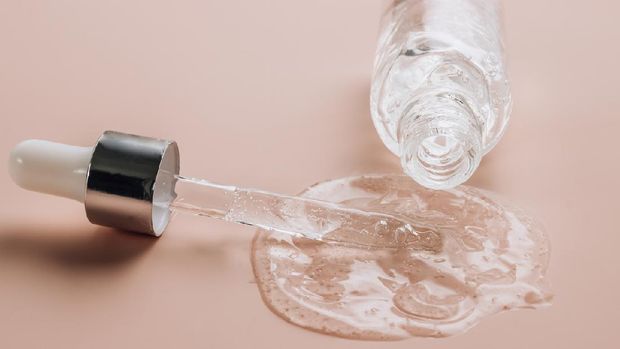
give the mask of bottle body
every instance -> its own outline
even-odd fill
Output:
[[[501,36],[500,5],[497,0],[399,0],[390,7],[384,17],[375,62],[371,94],[371,114],[379,135],[387,147],[400,158],[404,171],[420,184],[433,189],[445,189],[465,182],[476,169],[482,156],[496,144],[505,129],[510,114],[511,102],[509,84],[506,76]]]

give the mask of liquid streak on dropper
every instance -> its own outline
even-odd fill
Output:
[[[416,227],[413,222],[387,214],[363,210],[330,202],[300,197],[289,196],[258,190],[243,189],[232,186],[215,184],[207,180],[186,177],[177,175],[175,186],[177,197],[171,204],[172,212],[184,212],[254,226],[261,228],[328,242],[337,242],[350,245],[387,248],[408,247],[423,249],[436,247],[437,234],[423,227]]]

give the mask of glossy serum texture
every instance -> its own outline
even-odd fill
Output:
[[[363,248],[311,240],[275,232],[259,231],[253,243],[252,260],[255,275],[263,300],[274,313],[293,324],[322,333],[342,337],[367,340],[397,340],[415,336],[436,337],[453,335],[466,331],[486,316],[505,310],[520,308],[536,308],[548,305],[551,298],[544,280],[549,257],[549,243],[542,229],[530,218],[520,211],[501,204],[487,193],[470,187],[461,186],[449,191],[432,191],[415,184],[409,177],[395,175],[354,177],[320,183],[305,191],[302,196],[344,203],[351,206],[407,217],[425,227],[427,233],[437,237],[420,245],[411,244],[397,248]]]

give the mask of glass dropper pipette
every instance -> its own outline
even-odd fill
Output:
[[[437,234],[402,217],[350,207],[336,203],[217,184],[205,180],[179,176],[179,152],[175,142],[109,131],[105,131],[94,147],[80,147],[39,140],[24,141],[13,149],[9,166],[11,176],[16,183],[26,189],[74,199],[84,203],[88,219],[93,223],[158,236],[163,233],[173,212],[186,213],[220,219],[316,240],[330,241],[362,246],[394,248],[406,246],[423,249],[427,246],[436,246]]]
[[[178,196],[170,205],[173,212],[181,212],[221,219],[227,221],[254,226],[260,228],[323,241],[330,241],[353,245],[390,248],[409,246],[424,248],[424,246],[435,246],[435,234],[420,226],[415,225],[407,219],[383,213],[356,208],[336,203],[297,196],[289,196],[260,190],[239,188],[234,186],[221,185],[202,179],[190,178],[176,175],[175,190]]]

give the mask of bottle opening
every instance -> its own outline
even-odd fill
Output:
[[[462,145],[458,140],[453,137],[444,135],[436,135],[424,139],[421,143],[418,149],[417,155],[419,162],[429,174],[440,178],[452,175],[464,169],[462,165],[467,164],[466,153]]]
[[[478,165],[475,156],[476,152],[472,147],[467,145],[468,142],[450,135],[433,135],[425,138],[411,149],[411,155],[403,157],[403,167],[406,173],[422,185],[434,189],[444,189],[452,187],[462,183],[468,179]]]
[[[434,96],[423,101],[417,101],[403,118],[399,127],[399,142],[402,167],[406,173],[423,186],[433,189],[448,189],[463,183],[473,174],[479,163],[481,155],[481,133],[473,113],[467,106],[453,99]]]

